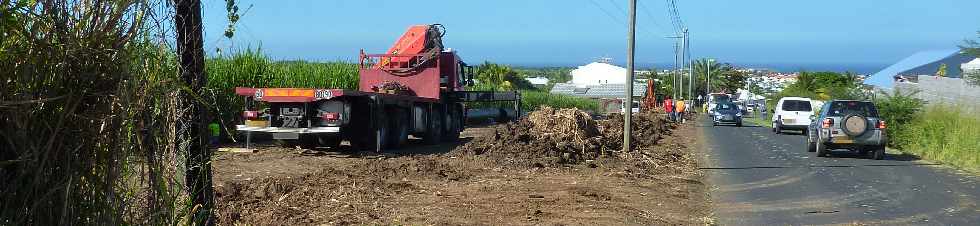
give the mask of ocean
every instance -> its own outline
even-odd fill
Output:
[[[767,69],[780,72],[816,71],[851,72],[856,74],[869,75],[877,72],[890,65],[886,63],[732,63],[734,66],[742,68]],[[541,67],[578,67],[587,63],[577,64],[520,63],[512,64],[513,66],[534,68]],[[645,70],[650,68],[663,69],[673,68],[673,64],[663,63],[650,64],[638,63],[636,66],[638,70]],[[612,63],[623,67],[624,63],[616,62]]]

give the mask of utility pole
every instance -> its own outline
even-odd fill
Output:
[[[674,42],[674,49],[675,53],[673,69],[671,72],[672,80],[672,88],[673,98],[678,98],[683,91],[679,88],[679,82],[681,81],[679,73],[679,68],[683,68],[683,66],[678,67],[681,61],[679,58],[681,49],[678,42]],[[680,39],[684,36],[667,36],[664,38],[675,39]]]
[[[182,123],[180,131],[185,131],[179,138],[188,144],[187,148],[185,177],[186,183],[186,188],[191,200],[192,220],[194,225],[214,225],[213,210],[214,206],[211,165],[211,155],[207,146],[207,135],[208,109],[198,100],[190,96],[202,94],[203,87],[207,82],[205,74],[201,6],[201,0],[173,0],[175,9],[176,46],[179,59],[179,66],[178,71],[182,80],[189,89],[189,93],[185,91],[181,92],[182,105],[191,113],[186,122]]]
[[[685,47],[687,55],[686,61],[689,67],[688,74],[688,94],[689,100],[693,100],[695,97],[693,92],[695,84],[694,81],[693,66],[693,62],[690,61],[693,57],[690,50],[690,39],[689,33],[687,27],[684,30],[685,43]]]
[[[671,83],[671,87],[670,88],[674,96],[674,98],[678,98],[677,91],[678,91],[677,86],[677,64],[680,64],[681,60],[681,51],[680,53],[681,45],[676,42],[674,42],[674,68],[670,72],[671,80],[670,78]]]
[[[628,152],[632,150],[631,145],[631,133],[633,90],[634,68],[635,43],[636,13],[636,0],[630,0],[629,7],[629,24],[627,54],[627,66],[628,74],[626,82],[626,97],[624,105],[626,108],[624,116],[624,133],[623,152]]]
[[[680,47],[680,66],[679,77],[679,82],[680,86],[679,88],[680,92],[680,96],[682,97],[685,95],[684,82],[685,78],[683,71],[686,67],[685,62],[686,56],[686,52],[685,54],[686,49],[687,39],[686,28],[685,28],[682,33],[682,39]]]

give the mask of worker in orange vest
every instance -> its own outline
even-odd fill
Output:
[[[684,114],[686,105],[684,99],[682,98],[679,100],[678,100],[674,107],[676,112],[677,112],[677,120],[681,122],[682,124],[685,120],[684,119]]]

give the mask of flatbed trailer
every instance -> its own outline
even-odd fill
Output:
[[[310,148],[321,146],[337,148],[344,139],[357,148],[379,151],[404,145],[410,135],[421,138],[426,143],[433,144],[445,141],[456,141],[465,126],[466,102],[504,101],[513,102],[515,110],[520,114],[520,93],[515,91],[507,92],[465,91],[465,86],[471,84],[473,70],[458,57],[455,51],[442,49],[441,38],[443,32],[440,25],[418,25],[410,28],[386,54],[360,54],[359,90],[294,88],[255,88],[237,87],[235,93],[245,98],[246,105],[243,114],[243,123],[235,128],[241,132],[270,133],[273,139],[283,140],[286,145]],[[259,101],[269,105],[263,111],[256,108]]]

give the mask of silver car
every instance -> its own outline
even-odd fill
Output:
[[[816,152],[819,157],[829,156],[832,149],[845,149],[859,152],[863,155],[876,160],[884,159],[885,154],[885,146],[887,142],[886,123],[879,116],[876,108],[872,102],[849,100],[834,100],[824,104],[817,116],[811,116],[811,123],[808,128],[807,148],[809,152]]]

